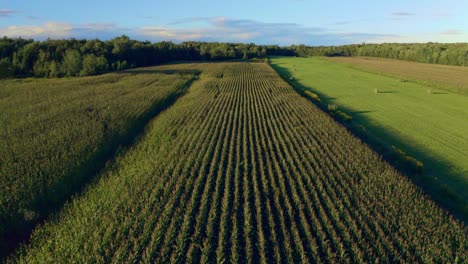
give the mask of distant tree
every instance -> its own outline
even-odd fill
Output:
[[[234,48],[230,47],[227,52],[227,57],[231,59],[232,59],[236,58],[236,52]]]
[[[21,64],[20,59],[17,52],[14,52],[13,55],[12,61],[12,65],[15,70],[15,75],[21,74],[20,73],[20,69],[19,69]]]
[[[0,78],[6,78],[13,77],[15,72],[12,64],[9,58],[4,58],[0,60]]]
[[[108,60],[103,56],[101,56],[96,59],[96,73],[99,74],[104,73],[108,71]]]
[[[18,66],[20,74],[25,75],[31,75],[33,72],[33,67],[36,60],[38,56],[39,48],[39,42],[33,42],[26,45],[21,49],[17,51],[17,57],[19,65]]]
[[[115,64],[115,68],[118,72],[119,71],[126,69],[128,66],[128,64],[126,60],[122,61],[117,61],[117,63]]]
[[[462,66],[468,66],[468,48],[464,53],[464,55],[462,61]]]
[[[81,70],[82,66],[82,59],[80,54],[77,50],[71,49],[70,49],[65,52],[65,54],[62,66],[64,72],[67,77],[76,76],[78,76]]]
[[[265,58],[267,55],[267,49],[265,47],[261,47],[259,51],[259,52],[258,56],[262,58]]]
[[[121,70],[130,67],[137,67],[161,64],[169,61],[182,60],[197,61],[201,60],[248,59],[252,57],[283,56],[366,56],[383,57],[421,62],[468,66],[468,43],[445,44],[441,43],[403,44],[398,43],[376,44],[358,44],[338,46],[317,46],[295,45],[284,47],[273,45],[262,46],[253,44],[233,43],[184,42],[179,44],[168,42],[152,43],[148,41],[139,41],[133,40],[124,35],[107,41],[95,40],[78,40],[74,39],[37,41],[21,39],[0,38],[0,59],[4,60],[1,66],[3,70],[8,69],[2,76],[11,75],[12,70],[15,77],[35,76],[40,77],[56,77],[100,74],[112,70]]]
[[[57,61],[53,60],[50,62],[49,69],[49,77],[54,78],[60,77],[61,75],[60,65]]]
[[[213,50],[212,49],[211,56],[211,60],[219,60],[224,59],[227,52],[228,51],[224,51],[219,47],[218,47]]]
[[[39,53],[38,57],[35,63],[34,64],[33,71],[35,76],[38,77],[48,77],[49,73],[49,67],[50,62],[49,58],[49,54],[45,52],[42,50],[40,50]]]
[[[118,37],[111,40],[112,44],[113,44],[112,53],[116,58],[117,60],[124,59],[126,58],[125,54],[126,55],[129,48],[131,44],[130,42],[131,42],[128,36],[124,35],[120,36],[122,37]]]
[[[80,75],[83,76],[94,75],[98,73],[97,64],[97,57],[93,54],[88,54],[84,56],[82,64],[82,68],[80,72]]]
[[[248,60],[249,59],[248,52],[245,50],[244,50],[242,59],[244,60]]]
[[[200,47],[200,55],[202,60],[208,59],[209,57],[210,49],[208,45],[203,45],[203,43]]]

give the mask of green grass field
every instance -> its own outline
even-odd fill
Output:
[[[456,199],[466,209],[468,178],[468,97],[450,92],[427,87],[422,85],[395,78],[387,77],[358,70],[341,63],[319,58],[307,58],[273,57],[271,61],[273,67],[285,77],[292,77],[293,83],[311,90],[319,95],[327,103],[333,103],[352,116],[353,122],[364,125],[370,133],[390,144],[402,149],[424,163],[424,177],[432,176],[430,182],[439,184],[439,196],[445,196],[440,191],[449,193],[447,199]],[[458,195],[458,199],[453,197],[453,191]],[[431,95],[427,92],[431,88]]]
[[[468,67],[421,63],[416,62],[390,59],[367,57],[330,57],[329,60],[341,62],[363,70],[372,72],[392,77],[410,80],[416,82],[438,88],[466,95],[468,95]]]

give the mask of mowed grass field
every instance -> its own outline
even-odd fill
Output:
[[[19,240],[27,238],[31,228],[53,210],[60,207],[70,195],[80,190],[104,165],[119,145],[131,142],[133,138],[155,114],[165,108],[181,94],[185,85],[192,79],[193,75],[166,74],[135,71],[131,73],[116,73],[93,77],[61,79],[17,79],[0,81],[0,256],[7,253]]]
[[[398,147],[424,163],[424,175],[435,179],[430,183],[442,186],[442,192],[449,190],[450,195],[447,199],[452,199],[453,191],[459,197],[458,202],[466,209],[468,182],[468,97],[456,93],[429,87],[397,78],[388,77],[358,70],[342,63],[322,58],[303,58],[277,57],[271,59],[273,67],[286,76],[292,76],[298,85],[318,93],[326,102],[335,104],[353,117],[353,122],[364,125],[369,131],[389,144]],[[374,63],[370,63],[366,68],[373,68]],[[407,69],[407,75],[411,75],[411,69]],[[439,69],[439,65],[434,65],[434,69]],[[427,69],[433,65],[425,65]],[[365,63],[360,59],[360,65]],[[427,92],[431,88],[431,95]],[[451,67],[441,66],[445,69]],[[369,61],[374,62],[379,59]]]
[[[208,63],[169,65],[147,69],[159,71],[197,70],[201,72],[199,78],[175,104],[152,120],[136,144],[118,156],[103,175],[81,195],[68,204],[62,212],[35,231],[31,243],[20,250],[9,262],[30,263],[196,263],[202,262],[225,263],[328,263],[467,262],[468,229],[429,199],[405,177],[379,158],[379,156],[325,113],[301,96],[268,65],[263,63]]]
[[[446,90],[456,92],[461,94],[468,95],[468,67],[452,66],[447,65],[431,64],[389,59],[368,57],[332,57],[327,59],[334,61],[346,63],[347,64],[365,70],[393,77],[419,82],[424,85],[427,85]]]

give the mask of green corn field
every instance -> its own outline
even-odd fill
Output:
[[[267,64],[233,62],[166,65],[146,69],[153,72],[197,70],[200,74],[183,96],[149,122],[143,133],[128,150],[122,151],[82,193],[69,201],[59,213],[53,215],[33,232],[31,240],[8,258],[8,262],[35,263],[286,263],[466,263],[468,259],[468,228],[439,207],[405,177],[384,161],[367,146],[307,99],[302,97]],[[28,206],[34,199],[22,198],[32,190],[39,190],[37,197],[68,174],[66,169],[81,163],[74,157],[66,158],[60,149],[72,147],[77,149],[76,156],[86,159],[81,149],[98,148],[104,144],[102,129],[84,114],[72,114],[83,104],[90,105],[112,124],[111,130],[117,134],[129,120],[144,113],[155,101],[176,91],[193,76],[173,74],[142,75],[127,73],[96,78],[121,78],[104,90],[89,89],[83,92],[90,101],[73,100],[72,93],[48,103],[63,104],[63,112],[43,114],[56,122],[44,122],[49,128],[13,124],[3,137],[9,137],[20,153],[14,157],[37,162],[37,175],[49,175],[45,170],[56,172],[52,178],[42,178],[30,171],[24,174],[28,181],[27,189],[19,191],[16,199]],[[35,150],[33,141],[18,142],[14,135],[23,136],[18,131],[40,135],[38,139],[49,143]],[[56,157],[48,159],[38,159],[22,149]],[[1,198],[2,212],[9,214],[11,203],[4,202],[9,195]],[[2,175],[20,175],[9,171],[16,167],[1,165]],[[19,186],[15,179],[2,183],[2,189]],[[16,113],[24,119],[9,114],[12,120],[27,120],[29,113]],[[90,135],[75,143],[73,131],[79,131],[78,135]],[[11,160],[1,159],[2,164],[16,164]],[[49,137],[54,136],[66,138],[60,142]],[[109,93],[99,100],[99,92]],[[33,87],[23,91],[34,93]],[[58,159],[69,163],[53,163]],[[41,111],[41,106],[30,110]]]

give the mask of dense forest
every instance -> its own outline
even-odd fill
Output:
[[[363,44],[358,44],[338,46],[319,46],[313,47],[302,45],[289,47],[294,51],[295,55],[303,57],[314,56],[361,56],[378,57],[412,61],[426,63],[441,64],[463,66],[468,66],[468,43],[417,43],[413,44],[407,43]]]
[[[234,59],[248,59],[253,57],[262,58],[275,55],[308,57],[309,56],[373,56],[422,62],[464,66],[468,64],[468,43],[458,44],[441,44],[437,43],[415,44],[362,44],[338,46],[321,46],[315,47],[302,45],[296,46],[282,47],[275,45],[264,45],[229,43],[185,42],[178,44],[167,42],[152,43],[148,41],[131,40],[128,36],[120,36],[107,41],[95,40],[79,40],[75,39],[35,41],[30,39],[14,39],[3,37],[0,41],[0,78],[11,77],[61,77],[94,75],[129,68],[155,65],[170,61],[180,60],[185,61],[214,61]]]
[[[264,57],[268,55],[294,55],[293,51],[275,46],[259,46],[252,44],[215,43],[193,42],[186,42],[179,44],[168,42],[152,43],[148,41],[140,41],[132,40],[125,36],[121,36],[108,41],[94,40],[75,40],[77,39],[35,41],[31,40],[6,38],[0,39],[0,77],[9,77],[13,76],[20,77],[28,76],[45,77],[82,76],[99,74],[110,71],[122,70],[128,68],[155,65],[174,60],[193,61],[215,61],[231,59],[247,59],[253,57]]]

